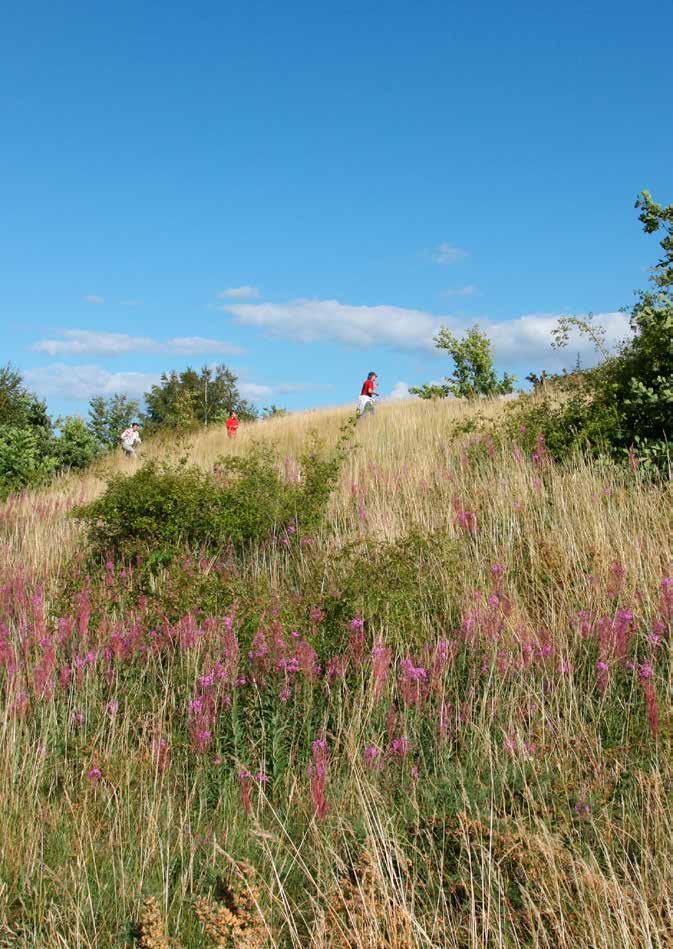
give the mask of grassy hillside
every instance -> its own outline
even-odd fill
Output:
[[[638,471],[578,461],[564,468],[550,463],[541,441],[532,458],[512,443],[467,433],[474,409],[449,401],[389,405],[359,425],[322,528],[310,534],[285,530],[246,550],[185,551],[162,565],[91,560],[83,525],[69,512],[103,492],[106,475],[135,466],[116,456],[91,473],[10,500],[0,508],[0,679],[2,694],[0,761],[0,946],[313,946],[318,947],[673,946],[671,640],[673,621],[673,507],[670,487],[647,483]],[[295,480],[312,429],[333,446],[348,413],[338,410],[274,419],[243,428],[232,443],[218,427],[178,443],[147,444],[144,458],[186,458],[209,472],[222,455],[246,455],[254,441],[273,445],[283,479]],[[497,402],[480,406],[481,417],[496,418],[506,409]]]

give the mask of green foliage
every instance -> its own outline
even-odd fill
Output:
[[[9,364],[0,368],[0,426],[9,425],[22,427],[43,428],[51,431],[51,422],[47,413],[45,402],[39,399],[27,389],[20,373]]]
[[[116,555],[127,559],[152,553],[157,560],[165,561],[181,550],[217,551],[231,545],[236,549],[267,540],[275,534],[297,525],[303,531],[318,529],[343,457],[341,445],[333,455],[323,456],[316,444],[302,460],[300,481],[289,482],[280,475],[280,468],[272,451],[256,445],[246,457],[223,458],[211,473],[182,463],[178,465],[149,463],[130,476],[114,475],[101,498],[78,510],[77,516],[87,522],[93,553],[100,556]]]
[[[426,384],[420,387],[410,389],[411,393],[426,399],[446,398],[449,394],[459,398],[472,399],[512,393],[515,377],[505,373],[499,380],[493,365],[493,346],[488,337],[479,329],[478,325],[473,325],[462,338],[457,337],[446,327],[442,326],[434,341],[437,348],[448,353],[454,364],[453,374],[442,384]]]
[[[159,384],[152,387],[145,397],[147,408],[146,418],[150,428],[169,427],[190,427],[224,421],[233,409],[242,421],[253,420],[256,416],[255,407],[241,397],[237,384],[237,377],[225,366],[219,365],[214,368],[204,367],[198,372],[189,367],[181,372],[164,373]]]
[[[45,403],[27,389],[19,372],[9,365],[0,368],[0,497],[27,486],[42,483],[57,466],[57,460],[54,456],[54,439],[51,421],[47,413]]]
[[[27,486],[43,483],[53,473],[57,466],[55,456],[45,450],[43,429],[10,425],[0,425],[0,497]]]
[[[446,398],[450,393],[447,385],[439,384],[426,383],[418,387],[409,387],[410,394],[415,395],[426,400],[434,400]]]
[[[263,407],[262,412],[262,418],[267,419],[267,418],[282,417],[287,416],[288,412],[285,408],[279,407],[274,404],[266,407]]]
[[[596,369],[553,378],[550,384],[539,387],[537,396],[524,398],[514,409],[510,422],[512,427],[524,428],[529,440],[541,432],[545,435],[547,446],[555,457],[562,458],[572,451],[578,450],[625,459],[629,453],[645,470],[664,472],[671,466],[669,445],[673,432],[673,240],[673,205],[662,207],[654,203],[645,191],[635,205],[641,209],[640,219],[649,234],[662,227],[666,235],[660,243],[665,254],[654,270],[655,291],[641,291],[631,313],[632,336],[615,355],[607,355],[602,334],[592,321],[571,317],[563,318],[554,334],[554,346],[566,346],[572,329],[589,336],[605,359]]]
[[[60,433],[55,445],[55,457],[60,468],[77,469],[85,468],[92,462],[99,452],[99,444],[83,419],[73,416],[69,416],[60,423]]]
[[[121,432],[139,415],[139,402],[123,394],[116,394],[107,399],[101,396],[97,396],[91,399],[89,405],[89,419],[88,426],[98,445],[109,450],[118,445]]]

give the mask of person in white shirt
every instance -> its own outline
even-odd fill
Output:
[[[139,427],[137,422],[133,422],[130,426],[121,433],[121,445],[124,452],[127,457],[131,457],[135,455],[135,450],[136,446],[141,444],[141,439],[138,431]]]

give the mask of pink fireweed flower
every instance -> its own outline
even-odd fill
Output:
[[[85,717],[84,713],[80,710],[76,710],[72,712],[71,719],[74,725],[78,726],[82,726],[85,722]]]
[[[639,665],[639,678],[642,680],[648,680],[652,678],[653,674],[653,668],[651,663],[646,662]]]
[[[413,781],[418,781],[420,776],[420,767],[416,764],[412,766],[410,774]]]
[[[371,655],[372,671],[374,683],[374,695],[377,699],[384,690],[387,681],[392,652],[391,648],[385,645],[381,642],[377,642],[372,649]]]
[[[334,656],[329,659],[327,663],[327,679],[331,682],[344,677],[347,665],[347,659],[343,656]]]
[[[87,778],[91,784],[95,784],[99,782],[103,775],[102,770],[95,766],[90,768],[87,772]]]
[[[354,664],[359,665],[364,657],[365,643],[364,620],[359,617],[354,617],[351,622],[351,632],[349,638],[347,653],[348,657]]]
[[[112,718],[116,716],[119,708],[119,703],[116,699],[112,699],[106,704],[105,709],[108,716]]]
[[[400,695],[405,704],[412,705],[420,704],[427,698],[429,678],[427,670],[421,666],[415,666],[411,658],[400,660],[399,666],[400,670],[399,685]]]
[[[314,681],[319,677],[321,669],[317,651],[305,640],[301,640],[297,646],[297,656],[300,668],[305,677],[310,681]]]
[[[406,758],[411,749],[411,743],[407,737],[403,736],[392,740],[389,747],[389,754],[394,757]]]
[[[615,561],[610,565],[609,574],[610,574],[607,589],[608,596],[615,598],[623,591],[626,578],[626,569],[619,561]]]
[[[609,668],[608,663],[603,660],[599,660],[596,664],[597,676],[597,685],[600,692],[604,693],[608,684],[608,676]]]
[[[372,769],[380,769],[381,765],[380,759],[381,753],[378,747],[374,745],[369,745],[364,749],[363,756],[364,761],[367,766]]]

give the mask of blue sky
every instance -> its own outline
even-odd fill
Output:
[[[621,3],[373,3],[131,3],[119,0],[113,4],[16,4],[4,11],[0,43],[0,208],[0,361],[12,360],[56,413],[83,411],[90,394],[143,390],[164,369],[224,361],[238,373],[244,392],[260,405],[274,402],[292,409],[353,400],[368,369],[378,369],[383,394],[401,393],[406,385],[441,378],[449,365],[433,352],[432,335],[441,322],[460,330],[478,320],[494,337],[498,365],[519,373],[574,363],[577,347],[561,358],[548,348],[549,331],[559,313],[600,313],[615,340],[626,331],[623,313],[656,257],[657,239],[642,234],[632,202],[644,186],[665,203],[673,201],[673,125],[670,121],[670,59],[673,7],[668,0]]]

